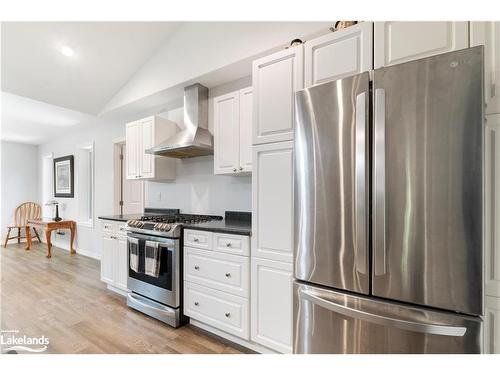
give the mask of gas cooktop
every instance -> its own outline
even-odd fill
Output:
[[[143,216],[138,220],[129,220],[127,223],[127,229],[128,231],[166,237],[177,238],[181,236],[182,224],[192,224],[218,220],[223,220],[222,216],[203,215],[191,214],[149,214]]]

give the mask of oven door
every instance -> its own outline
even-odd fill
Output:
[[[180,307],[179,264],[180,260],[179,255],[180,250],[179,245],[179,240],[134,233],[129,232],[127,240],[129,263],[127,287],[132,291],[139,294],[171,307],[176,308]],[[148,246],[158,247],[159,251],[160,268],[158,277],[151,276],[144,273],[145,265],[145,251]],[[137,272],[130,267],[130,254],[133,249],[138,249],[138,265]]]

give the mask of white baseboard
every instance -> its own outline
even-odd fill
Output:
[[[239,345],[252,350],[258,353],[265,354],[279,354],[279,353],[270,349],[255,343],[247,341],[222,331],[218,329],[196,320],[190,318],[190,324],[194,326],[202,329]]]
[[[109,290],[126,297],[128,293],[128,291],[123,290],[112,285],[108,284],[107,285],[107,289],[109,289]]]
[[[79,248],[75,248],[77,254],[81,255],[98,260],[100,260],[100,254],[97,254],[84,249]],[[52,241],[52,246],[54,246],[69,252],[69,245],[64,243],[61,243],[57,241]],[[42,240],[42,244],[47,242]]]

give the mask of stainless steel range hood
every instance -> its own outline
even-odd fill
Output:
[[[184,89],[184,122],[185,128],[175,135],[159,145],[145,151],[146,153],[168,157],[177,158],[185,158],[209,155],[213,155],[213,137],[208,128],[208,88],[198,84],[194,84]]]

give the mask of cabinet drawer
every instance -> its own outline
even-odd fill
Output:
[[[187,316],[205,323],[229,333],[244,339],[249,339],[249,308],[248,299],[235,296],[198,285],[189,282],[185,282],[184,295],[184,311]]]
[[[191,230],[184,230],[184,245],[186,246],[199,248],[201,249],[212,250],[212,241],[213,233],[211,232]]]
[[[111,233],[116,231],[116,223],[111,221],[102,221],[102,229],[104,232],[108,232]]]
[[[249,256],[249,237],[247,236],[225,234],[217,233],[213,233],[213,248],[214,250],[226,253],[247,256]]]
[[[185,259],[184,264],[184,276],[186,280],[192,282],[222,291],[247,298],[249,297],[249,258],[244,257],[185,247],[184,252]]]

